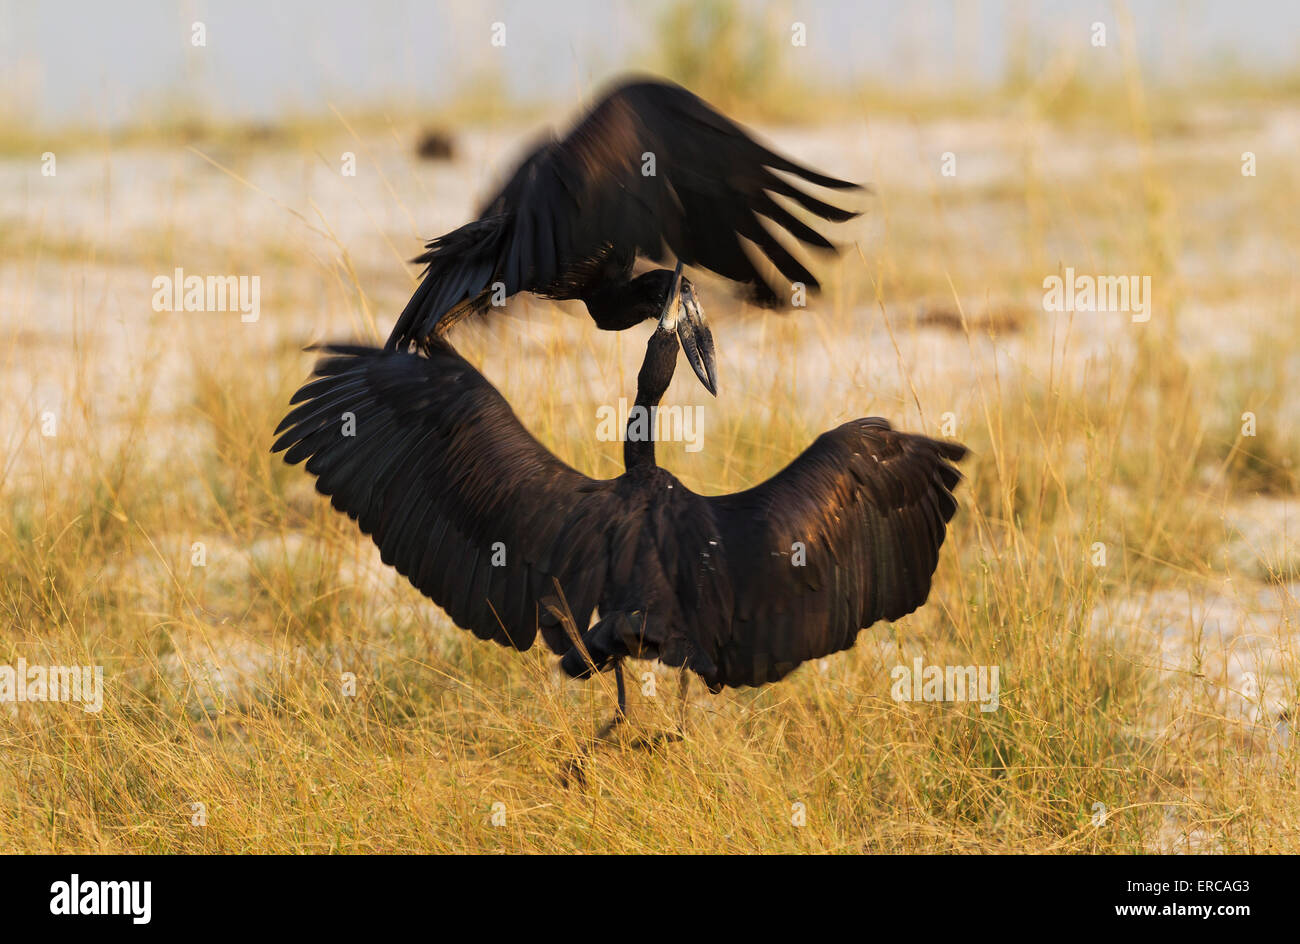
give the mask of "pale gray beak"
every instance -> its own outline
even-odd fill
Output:
[[[682,264],[679,260],[675,270],[672,285],[660,316],[660,327],[669,331],[675,326],[681,346],[693,370],[705,389],[713,395],[717,396],[717,379],[715,349],[713,338],[702,310],[689,283],[682,285]]]

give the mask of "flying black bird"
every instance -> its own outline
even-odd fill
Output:
[[[337,345],[316,366],[317,377],[296,393],[273,448],[317,477],[316,487],[376,541],[383,559],[478,637],[523,650],[540,634],[571,677],[619,666],[623,657],[653,658],[695,671],[712,690],[778,681],[802,662],[851,647],[860,629],[910,613],[926,601],[960,476],[953,464],[965,455],[964,446],[895,431],[880,417],[855,420],[823,434],[783,471],[759,486],[731,495],[697,496],[656,463],[653,439],[632,439],[636,415],[629,416],[623,475],[594,481],[560,461],[527,432],[498,391],[444,340],[434,338],[425,355]],[[674,374],[679,342],[674,334],[682,304],[670,297],[639,372],[636,405],[655,409]],[[575,646],[556,607],[557,583],[582,641]],[[354,417],[354,435],[342,435],[344,412]]]
[[[758,144],[742,129],[681,86],[658,80],[629,80],[612,88],[564,138],[548,137],[523,160],[502,189],[482,206],[477,219],[428,243],[426,252],[413,261],[427,264],[421,282],[395,324],[386,347],[404,350],[441,334],[461,319],[522,290],[558,300],[582,299],[598,328],[618,331],[657,316],[675,277],[669,269],[655,269],[633,278],[637,257],[663,262],[668,252],[680,263],[702,267],[750,287],[753,299],[770,307],[781,300],[742,243],[747,239],[785,278],[815,291],[820,283],[759,218],[763,217],[807,246],[833,250],[831,242],[773,198],[785,197],[822,219],[841,222],[858,215],[821,201],[772,171],[780,171],[826,188],[857,189],[857,185],[808,169]],[[713,343],[698,307],[677,324],[682,346],[695,373],[710,392],[717,393]]]

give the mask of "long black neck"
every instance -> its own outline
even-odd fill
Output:
[[[655,457],[653,411],[659,404],[674,374],[679,346],[675,333],[657,328],[648,342],[646,354],[639,372],[635,406],[641,409],[630,412],[624,443],[625,470],[653,468],[657,465]]]

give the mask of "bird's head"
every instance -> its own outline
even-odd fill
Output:
[[[717,380],[715,350],[713,338],[692,284],[681,275],[682,265],[679,261],[659,318],[658,331],[670,333],[675,330],[686,357],[696,375],[705,388],[713,395],[717,395]]]

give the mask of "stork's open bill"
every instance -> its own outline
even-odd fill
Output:
[[[716,396],[717,392],[716,360],[713,339],[693,288],[682,276],[682,263],[678,262],[673,274],[673,280],[659,318],[659,328],[669,331],[676,330],[682,347],[692,368],[709,393]]]

